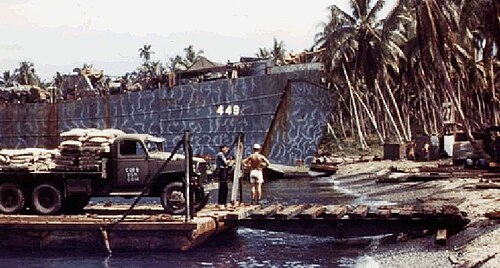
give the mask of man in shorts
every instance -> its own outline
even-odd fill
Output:
[[[258,144],[253,145],[253,153],[243,160],[243,165],[246,167],[250,167],[250,182],[252,186],[251,191],[252,200],[252,204],[259,204],[262,196],[262,183],[264,182],[263,175],[263,171],[262,173],[263,168],[268,167],[270,164],[267,158],[260,153],[261,146]]]

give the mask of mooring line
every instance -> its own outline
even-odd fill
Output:
[[[108,253],[108,255],[111,255],[112,253],[111,247],[110,245],[108,233],[106,229],[102,226],[100,226],[99,229],[100,229],[104,244],[105,247]]]

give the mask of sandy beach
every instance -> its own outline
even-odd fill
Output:
[[[430,162],[417,162],[404,160],[392,161],[386,160],[347,164],[339,167],[336,177],[339,187],[346,189],[358,196],[358,203],[368,202],[369,203],[386,202],[404,205],[439,205],[448,204],[455,205],[462,211],[466,213],[471,222],[460,233],[448,237],[446,245],[436,245],[434,234],[430,235],[400,234],[395,237],[385,238],[373,241],[368,253],[359,263],[361,267],[415,267],[500,267],[500,234],[499,221],[487,217],[489,212],[500,211],[500,189],[480,189],[476,186],[486,181],[479,176],[451,176],[450,178],[425,181],[382,183],[377,183],[377,177],[388,173],[390,169],[395,169],[408,172],[418,172],[421,167],[435,167],[448,164],[451,160],[445,160]]]

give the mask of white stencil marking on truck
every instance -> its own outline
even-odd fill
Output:
[[[138,182],[139,180],[139,176],[140,168],[138,167],[127,167],[129,168],[125,168],[126,175],[127,179],[127,182]]]

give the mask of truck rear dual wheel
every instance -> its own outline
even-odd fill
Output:
[[[14,183],[4,183],[0,185],[0,212],[7,214],[13,214],[18,212],[24,208],[25,204],[25,196],[19,185]]]
[[[33,191],[33,197],[32,195],[33,203],[33,207],[35,211],[39,214],[47,215],[51,214],[55,214],[59,212],[63,205],[63,195],[60,188],[52,184],[46,183],[37,186]]]

